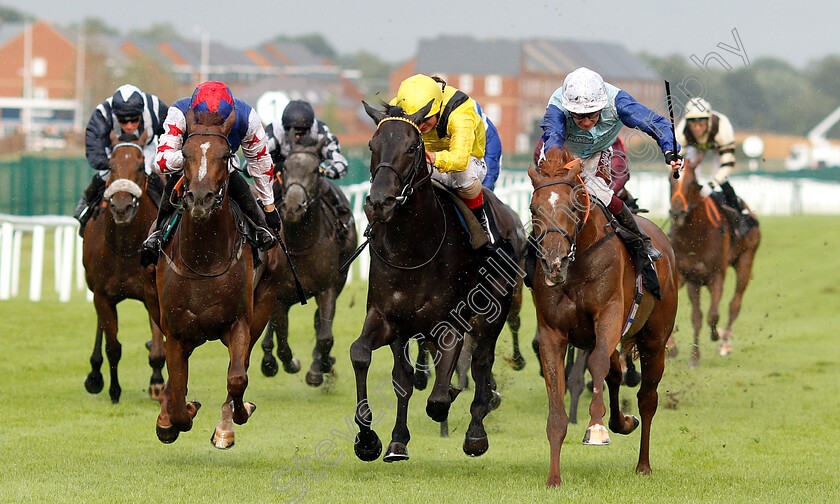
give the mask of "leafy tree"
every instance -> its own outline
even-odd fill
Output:
[[[181,34],[175,26],[168,22],[166,23],[154,23],[151,27],[144,29],[137,29],[128,32],[128,37],[132,37],[143,38],[158,42],[164,41],[163,42],[175,40],[184,40]]]
[[[338,55],[336,51],[321,33],[313,33],[295,36],[279,35],[272,39],[272,42],[295,42],[300,43],[307,47],[313,54],[335,61]]]
[[[34,21],[35,17],[29,14],[23,13],[11,7],[5,6],[0,6],[0,22],[4,22],[19,23],[27,21]]]

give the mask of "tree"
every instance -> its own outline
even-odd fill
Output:
[[[143,38],[157,42],[166,42],[174,40],[184,40],[181,34],[175,26],[168,22],[166,23],[157,23],[148,28],[129,31],[128,36],[129,37]]]
[[[0,22],[20,23],[28,21],[34,21],[35,17],[29,14],[23,13],[11,7],[4,6],[0,6]]]
[[[271,42],[296,42],[304,45],[314,54],[334,61],[337,57],[338,53],[322,34],[318,33],[314,33],[296,36],[278,35]]]

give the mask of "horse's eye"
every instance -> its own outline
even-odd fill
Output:
[[[369,142],[368,145],[369,150],[373,151],[371,150],[373,150],[372,146],[372,142]]]
[[[416,152],[418,148],[418,144],[414,144],[409,147],[408,152],[410,154],[412,154]]]

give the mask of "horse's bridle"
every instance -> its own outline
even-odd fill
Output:
[[[214,199],[213,209],[221,208],[224,197],[229,184],[230,177],[228,173],[228,167],[226,167],[226,176],[224,181]],[[185,141],[194,136],[217,136],[225,139],[225,141],[228,147],[228,156],[232,156],[232,147],[229,138],[224,134],[216,132],[193,132],[188,134]],[[186,186],[188,181],[186,177],[184,179],[184,185]],[[230,165],[230,159],[227,164]]]
[[[287,185],[286,186],[285,177],[281,177],[279,180],[280,184],[283,188],[283,194],[285,195],[292,187],[297,186],[302,189],[307,198],[301,205],[305,209],[317,202],[322,196],[320,189],[315,196],[311,196],[309,192],[305,186],[298,182],[292,182]],[[298,151],[296,152],[291,152],[289,157],[293,154],[306,154],[314,157],[320,162],[320,158],[317,153],[306,151]],[[320,166],[316,165],[316,169],[315,172],[320,174]],[[285,172],[285,165],[281,170],[281,175]]]
[[[540,189],[556,185],[566,185],[572,188],[573,192],[578,186],[583,187],[587,197],[587,206],[583,218],[578,221],[572,234],[561,227],[548,227],[542,233],[541,238],[551,232],[557,232],[564,236],[567,240],[570,246],[570,251],[568,255],[569,262],[575,261],[576,245],[576,236],[585,225],[588,220],[589,214],[590,199],[588,191],[582,181],[580,185],[573,184],[572,182],[563,180],[545,183],[535,187],[533,193],[535,194]]]
[[[380,169],[385,168],[391,170],[396,176],[400,182],[401,188],[399,196],[394,197],[399,205],[404,204],[409,196],[413,194],[415,188],[419,186],[432,176],[432,170],[428,171],[427,175],[416,182],[414,181],[421,166],[425,165],[423,162],[425,155],[425,145],[419,127],[407,118],[399,117],[387,117],[378,122],[377,129],[385,122],[395,120],[405,122],[409,124],[418,132],[419,140],[416,146],[416,151],[415,158],[412,163],[412,170],[408,180],[404,180],[395,167],[390,163],[384,162],[380,162],[372,172],[370,180],[372,183]]]
[[[108,188],[102,198],[109,204],[114,193],[119,192],[128,192],[133,198],[132,204],[136,205],[144,192],[145,187],[148,183],[148,177],[146,177],[146,182],[142,188],[138,185],[129,179],[118,179],[112,180],[109,178],[108,183],[109,189]],[[136,148],[140,151],[143,158],[145,161],[145,154],[142,147],[139,144],[131,142],[123,142],[115,144],[111,148],[111,158],[117,148],[129,146]],[[114,186],[120,188],[117,190],[111,190],[109,195],[109,191],[111,184],[120,181],[125,181]]]

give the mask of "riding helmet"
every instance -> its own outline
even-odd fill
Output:
[[[686,104],[685,115],[685,119],[708,119],[711,115],[712,110],[710,104],[705,100],[701,98],[693,98]]]
[[[315,118],[313,107],[308,102],[301,100],[293,100],[287,104],[282,115],[282,125],[285,130],[296,129],[307,130],[311,129]]]
[[[429,76],[421,74],[416,74],[402,81],[398,90],[396,98],[390,104],[400,106],[406,114],[410,115],[415,113],[432,101],[432,107],[426,115],[426,118],[434,116],[440,111],[443,99],[443,95],[441,85]]]
[[[563,83],[561,101],[562,106],[569,112],[581,114],[586,114],[601,110],[606,106],[609,100],[603,78],[597,73],[585,67],[581,67],[568,74]]]
[[[112,109],[116,117],[137,117],[141,116],[145,108],[145,104],[141,90],[135,86],[130,84],[124,84],[117,89],[112,98]]]

